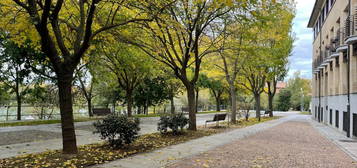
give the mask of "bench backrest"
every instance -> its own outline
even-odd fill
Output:
[[[227,114],[215,114],[214,117],[213,121],[218,121],[225,120]]]
[[[111,113],[110,109],[108,108],[93,108],[93,110],[92,110],[94,115],[102,116],[103,115],[107,115]]]
[[[189,108],[187,107],[183,107],[181,108],[182,112],[189,112]]]

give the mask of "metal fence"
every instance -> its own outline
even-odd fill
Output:
[[[56,119],[60,119],[60,112],[59,107],[55,106],[38,106],[23,105],[21,108],[21,120],[43,120]],[[17,119],[17,106],[0,106],[0,121],[13,121]],[[167,105],[161,105],[163,106],[158,106],[147,108],[149,109],[145,112],[136,107],[133,108],[133,114],[149,114],[160,113],[162,114],[167,113],[171,113],[171,106]],[[73,110],[74,118],[81,118],[89,116],[88,109],[86,105],[74,105]],[[120,114],[126,114],[127,112],[126,106],[100,105],[96,105],[91,108],[105,107],[111,109],[111,111]],[[198,106],[197,110],[198,112],[211,111],[216,111],[217,106],[211,105],[205,106]],[[188,112],[188,107],[180,105],[175,105],[175,112],[178,113],[183,112]],[[224,105],[220,105],[220,110],[224,111],[228,108]]]

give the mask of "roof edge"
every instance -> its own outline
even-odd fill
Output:
[[[309,28],[313,28],[314,26],[314,24],[317,18],[319,13],[321,10],[322,5],[324,2],[324,0],[316,0],[314,6],[313,10],[310,17],[307,27]]]

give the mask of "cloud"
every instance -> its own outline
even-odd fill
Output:
[[[294,43],[294,47],[292,55],[289,59],[290,63],[289,64],[289,69],[288,78],[292,77],[293,74],[297,71],[301,72],[302,77],[307,78],[311,78],[312,74],[312,50],[313,34],[311,29],[306,27],[308,23],[314,4],[314,0],[296,0],[297,4],[296,5],[297,10],[296,12],[296,16],[293,21],[293,31],[296,37],[296,41]]]

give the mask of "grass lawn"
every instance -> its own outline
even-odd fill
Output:
[[[215,113],[219,113],[228,112],[226,111],[202,111],[204,112],[199,112],[196,114],[206,114]]]
[[[164,114],[156,113],[154,114],[136,114],[132,116],[140,118],[151,117],[159,117]]]
[[[103,163],[127,157],[134,154],[146,152],[172,145],[182,143],[194,139],[215,134],[260,123],[254,117],[248,120],[250,121],[241,120],[236,124],[232,124],[228,127],[224,126],[218,127],[211,127],[203,128],[199,127],[198,131],[185,131],[182,135],[162,134],[158,133],[146,134],[141,136],[131,144],[119,149],[113,149],[105,143],[99,143],[79,146],[79,153],[75,155],[63,155],[60,150],[56,150],[33,154],[28,154],[4,159],[0,159],[0,168],[19,167],[19,168],[40,167],[42,168],[47,167],[85,167]],[[270,118],[266,117],[262,117],[261,122],[263,122],[279,118],[280,117],[274,117]],[[228,123],[222,123],[223,125]]]
[[[306,112],[300,112],[300,114],[305,115],[312,115],[310,114],[312,113],[308,112],[304,111]]]
[[[52,124],[61,123],[61,120],[35,120],[31,121],[27,121],[11,122],[4,122],[0,123],[0,127],[5,127],[18,126],[22,126],[37,125],[48,124]],[[95,117],[93,118],[81,118],[75,119],[75,122],[82,122],[96,120],[100,119]]]
[[[149,114],[136,114],[132,116],[136,117],[140,117],[138,118],[147,117],[160,117],[162,115],[166,115],[161,113],[157,113],[155,114],[151,113]],[[199,112],[196,114],[207,114],[214,113],[227,112],[225,111],[202,111],[204,112]],[[171,113],[167,113],[165,114],[169,114]]]
[[[37,125],[48,124],[52,124],[61,123],[61,120],[55,119],[57,120],[34,120],[24,121],[6,122],[0,122],[0,127],[4,127],[19,126],[26,126]],[[140,118],[151,117],[159,117],[164,114],[157,113],[155,114],[137,114],[132,116]],[[91,121],[101,119],[98,117],[95,117],[91,118],[81,118],[75,119],[75,122],[80,122]],[[212,113],[216,113],[219,111],[208,111],[206,112],[198,112],[198,114],[205,114]]]

